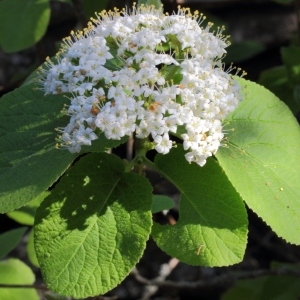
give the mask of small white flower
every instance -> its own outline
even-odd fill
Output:
[[[137,138],[141,138],[142,139],[147,137],[147,135],[148,137],[150,132],[149,128],[149,124],[144,120],[141,120],[140,124],[136,126],[136,136]]]
[[[158,153],[165,154],[169,153],[169,152],[172,147],[172,142],[169,138],[169,136],[166,132],[163,136],[159,135],[157,135],[154,139],[154,143],[156,143],[155,148],[155,149]]]

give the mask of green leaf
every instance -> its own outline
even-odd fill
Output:
[[[228,122],[227,129],[233,128],[234,131],[228,130],[228,148],[223,147],[219,149],[216,155],[219,162],[233,185],[251,209],[255,212],[281,237],[291,243],[300,244],[300,220],[299,216],[300,206],[300,192],[299,188],[300,176],[299,168],[300,162],[300,134],[299,125],[288,107],[273,94],[261,86],[243,79],[240,79],[245,99],[239,106],[236,111],[226,118]]]
[[[271,90],[274,94],[287,104],[292,111],[296,115],[300,110],[300,95],[299,91],[300,73],[300,47],[292,45],[292,46],[282,48],[281,51],[282,59],[285,65],[273,68],[265,71],[261,74],[258,82],[263,85],[267,88]]]
[[[179,221],[173,226],[168,225],[162,226],[155,223],[153,227],[152,235],[159,247],[173,257],[177,258],[183,262],[193,265],[212,266],[221,266],[230,265],[239,262],[243,259],[247,241],[247,216],[245,207],[242,200],[224,174],[216,161],[210,158],[204,167],[201,167],[196,164],[190,164],[185,160],[183,148],[179,146],[175,150],[174,147],[168,155],[158,154],[155,159],[155,164],[160,173],[176,186],[180,190],[181,194],[179,209]]]
[[[247,296],[247,300],[257,300],[261,299],[260,296],[261,292],[263,291],[264,285],[268,278],[268,276],[262,276],[260,277],[251,279],[239,280],[236,283],[234,287],[225,292],[222,296],[221,300],[237,300],[244,299],[246,294]]]
[[[259,78],[258,83],[262,85],[268,89],[272,92],[289,107],[292,112],[296,115],[300,110],[300,102],[299,91],[297,86],[295,87],[292,85],[290,83],[287,76],[287,71],[285,66],[279,66],[264,71],[261,73]]]
[[[84,12],[87,18],[90,19],[91,17],[95,17],[95,12],[100,12],[105,9],[109,1],[107,0],[84,0],[86,1],[82,1]]]
[[[35,250],[34,245],[34,229],[32,229],[29,234],[27,244],[27,252],[29,260],[34,266],[39,267],[39,264],[37,259]]]
[[[287,73],[287,75],[292,86],[299,84],[300,80],[300,47],[293,45],[292,45],[288,47],[283,47],[281,50],[281,54],[283,62],[286,67]]]
[[[35,276],[31,269],[25,264],[21,261],[17,259],[8,259],[0,262],[0,284],[5,284],[28,285],[32,285],[35,281]],[[26,288],[4,288],[4,287],[0,289],[0,300],[22,300],[26,299],[34,300],[38,300],[40,299],[37,292],[33,287],[32,289]]]
[[[265,47],[260,43],[256,41],[250,40],[245,40],[243,41],[238,43],[234,43],[229,46],[229,47],[225,49],[227,50],[227,54],[223,60],[225,63],[229,63],[229,64],[233,62],[236,63],[244,61],[253,57],[261,53],[265,50]]]
[[[297,299],[300,295],[300,291],[299,278],[292,276],[288,276],[263,276],[255,278],[250,279],[238,280],[234,287],[225,292],[220,300],[237,300],[244,299],[247,294],[247,300],[293,300]],[[272,262],[271,269],[284,269],[299,270],[299,264],[288,264],[286,263]]]
[[[181,81],[183,77],[184,76],[180,73],[182,70],[183,69],[178,66],[174,65],[170,66],[169,65],[165,65],[161,73],[162,73],[162,75],[165,79],[166,81],[170,81],[172,80],[174,84],[179,84]]]
[[[112,50],[111,53],[114,57],[114,58],[107,60],[104,66],[106,68],[113,71],[119,70],[124,67],[124,62],[122,60],[121,61],[117,55],[117,50]]]
[[[19,223],[25,225],[33,226],[35,213],[37,208],[44,199],[45,198],[51,193],[47,191],[45,191],[39,196],[37,198],[30,202],[26,205],[16,210],[7,213],[7,216]]]
[[[41,91],[34,90],[37,84],[28,84],[7,94],[0,99],[0,186],[0,212],[4,213],[20,207],[26,204],[42,194],[51,185],[57,180],[79,154],[72,154],[67,150],[57,150],[54,145],[57,133],[55,132],[54,128],[66,126],[69,122],[68,116],[62,116],[61,111],[67,100],[63,95],[52,95],[44,96]],[[98,139],[93,142],[91,147],[85,146],[81,152],[82,153],[89,151],[104,151],[110,148],[117,146],[126,141],[127,137],[117,141],[111,140],[107,140],[102,133]]]
[[[42,38],[46,31],[50,18],[50,13],[49,0],[2,0],[0,3],[0,44],[5,52],[16,52],[27,48],[35,44]]]
[[[61,116],[60,111],[66,101],[62,96],[50,96],[44,97],[42,92],[34,91],[32,85],[28,85],[20,88],[2,97],[0,103],[0,144],[1,146],[0,151],[1,155],[0,162],[0,179],[1,183],[0,190],[0,212],[6,212],[24,205],[37,197],[45,191],[65,170],[74,159],[76,155],[68,153],[68,151],[60,151],[55,149],[54,144],[56,133],[53,129],[67,123],[67,118]]]
[[[168,210],[174,207],[174,201],[170,198],[166,196],[160,195],[153,195],[153,200],[152,207],[151,209],[152,213],[156,213],[160,212],[164,210]]]
[[[236,300],[245,299],[245,295],[247,295],[247,300],[296,300],[300,295],[300,284],[299,278],[292,276],[261,276],[261,277],[250,279],[239,280],[233,288],[229,290],[222,296],[221,300]]]
[[[152,203],[152,188],[146,178],[133,173],[124,173],[124,164],[120,158],[106,153],[86,155],[69,171],[37,210],[35,228],[35,244],[38,260],[47,286],[53,291],[63,295],[79,298],[102,294],[110,290],[122,281],[139,260],[146,246],[152,223],[151,207]]]
[[[12,250],[17,246],[21,239],[27,228],[28,227],[23,227],[15,229],[6,232],[0,235],[0,259],[2,259],[4,257]]]

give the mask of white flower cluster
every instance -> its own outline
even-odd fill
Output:
[[[201,166],[205,164],[206,158],[216,153],[224,136],[221,121],[238,106],[240,99],[240,86],[224,69],[221,61],[228,43],[221,30],[215,35],[209,31],[211,24],[204,28],[200,26],[204,18],[197,13],[191,15],[187,9],[179,9],[178,14],[168,15],[151,7],[133,7],[130,13],[126,11],[102,12],[84,32],[79,32],[64,40],[63,49],[59,52],[56,64],[49,60],[46,68],[41,70],[43,87],[46,94],[71,93],[70,104],[65,111],[70,117],[70,123],[64,128],[60,129],[60,146],[65,146],[72,152],[79,152],[82,145],[91,145],[91,141],[96,139],[101,132],[109,139],[118,140],[135,132],[136,138],[152,138],[154,147],[159,153],[167,154],[173,146],[168,133],[180,136],[183,140],[183,148],[188,151],[185,156],[188,162],[195,162]]]

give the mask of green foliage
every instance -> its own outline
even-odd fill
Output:
[[[107,5],[109,2],[109,0],[84,0],[86,1],[82,1],[84,12],[87,18],[95,17],[95,12],[99,12],[105,9]]]
[[[286,275],[278,276],[270,275],[250,279],[238,280],[236,284],[233,288],[229,290],[222,296],[221,300],[237,300],[244,299],[247,294],[247,300],[294,300],[299,298],[300,294],[300,278],[290,275]],[[299,265],[277,264],[272,266],[272,269],[279,269],[277,268],[300,270]]]
[[[85,297],[105,293],[120,283],[139,260],[145,248],[151,229],[151,221],[152,188],[146,179],[133,173],[124,172],[124,164],[118,157],[104,153],[94,154],[83,157],[65,176],[37,210],[35,228],[35,244],[38,258],[47,286],[52,290],[64,295],[71,295],[76,298]]]
[[[242,200],[224,174],[216,161],[211,159],[207,161],[206,165],[201,168],[195,164],[188,164],[185,159],[182,147],[176,149],[172,149],[169,155],[156,155],[155,163],[160,173],[176,186],[181,193],[178,222],[172,226],[168,225],[162,226],[154,223],[152,235],[158,246],[172,256],[177,258],[183,262],[193,265],[212,266],[224,266],[242,261],[247,241],[247,214]]]
[[[294,85],[299,84],[300,80],[300,47],[292,45],[291,46],[282,48],[281,51],[282,60],[286,68],[287,72],[287,76],[289,81],[291,85]]]
[[[298,123],[286,105],[273,94],[264,88],[254,83],[241,79],[240,82],[244,87],[245,100],[240,104],[236,111],[228,117],[228,147],[221,147],[215,156],[231,182],[250,208],[255,212],[281,237],[291,243],[300,244],[300,221],[299,217],[300,203],[300,193],[299,189],[300,173],[298,168],[300,160],[300,133]]]
[[[78,155],[79,154],[71,154],[67,151],[59,151],[54,147],[56,134],[54,128],[64,126],[67,122],[68,117],[61,114],[62,106],[68,101],[61,95],[50,95],[45,97],[41,91],[33,90],[37,85],[32,83],[17,89],[1,98],[0,103],[0,115],[2,124],[0,130],[1,159],[0,160],[0,179],[1,183],[0,190],[0,212],[2,213],[10,211],[26,204],[39,196],[61,176]],[[104,151],[125,142],[126,138],[121,139],[120,141],[108,140],[102,135],[94,142],[92,147],[87,147],[81,152],[90,151]]]
[[[253,57],[259,54],[265,50],[265,48],[261,43],[251,40],[245,40],[243,41],[238,43],[234,43],[230,45],[227,49],[227,53],[223,61],[229,64],[233,62],[236,63],[244,61]]]
[[[27,205],[20,207],[20,208],[13,211],[7,213],[8,216],[12,219],[21,224],[26,225],[33,226],[35,213],[37,208],[44,199],[45,198],[51,193],[47,191],[45,192],[44,192],[39,196],[35,199],[27,204]]]
[[[166,196],[160,195],[153,195],[153,201],[152,205],[151,212],[154,213],[160,212],[164,210],[168,210],[174,207],[174,201],[170,198]]]
[[[16,52],[27,48],[33,45],[39,41],[45,33],[50,19],[50,13],[49,0],[2,0],[0,3],[0,44],[4,51],[9,52]]]
[[[297,114],[300,110],[299,84],[300,80],[300,47],[295,46],[283,47],[281,51],[282,60],[285,65],[272,68],[261,73],[260,77],[258,82],[263,85],[271,91],[278,97],[285,102],[294,114]]]
[[[6,256],[9,252],[15,248],[20,241],[27,228],[28,227],[22,227],[12,230],[8,231],[0,235],[0,259],[1,259]]]
[[[57,151],[54,146],[55,134],[54,128],[58,127],[63,124],[65,119],[60,112],[66,100],[61,96],[57,96],[44,97],[42,92],[32,90],[34,85],[28,85],[15,90],[11,93],[7,94],[1,98],[0,105],[0,112],[2,123],[0,131],[1,156],[0,167],[0,179],[2,183],[0,187],[0,212],[6,212],[20,207],[31,201],[37,197],[53,183],[66,169],[77,155],[71,155],[63,151]]]
[[[243,299],[247,294],[247,300],[296,300],[300,295],[300,285],[299,278],[292,276],[262,276],[257,278],[241,280],[237,283],[235,287],[224,294],[221,300],[238,300]]]
[[[34,245],[34,229],[31,229],[31,230],[28,236],[27,246],[26,250],[27,250],[28,257],[33,266],[39,267],[39,264],[36,255]]]
[[[18,285],[33,284],[35,281],[35,276],[31,269],[21,261],[17,259],[8,259],[0,262],[0,284],[14,284]],[[32,289],[26,288],[0,288],[0,300],[22,300],[27,299],[34,300],[38,300],[40,299],[37,292],[33,287]]]

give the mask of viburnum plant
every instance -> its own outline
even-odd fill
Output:
[[[299,125],[285,104],[264,88],[241,78],[245,73],[230,66],[227,70],[222,62],[229,42],[221,27],[216,33],[211,31],[212,24],[204,25],[205,16],[179,7],[172,15],[164,14],[161,5],[152,6],[148,2],[131,8],[99,13],[84,31],[75,33],[65,39],[61,49],[55,58],[48,59],[25,83],[22,87],[3,97],[1,109],[2,156],[0,207],[3,213],[16,209],[37,198],[59,179],[37,210],[35,220],[35,247],[39,263],[47,286],[59,294],[80,298],[106,293],[121,282],[141,258],[150,234],[162,250],[188,264],[206,266],[227,266],[242,261],[247,241],[247,215],[244,201],[281,237],[294,244],[300,244],[300,221],[298,217],[300,206],[299,184],[300,138]],[[178,222],[174,225],[160,225],[152,222],[152,213],[169,208],[166,198],[152,194],[152,188],[145,174],[145,168],[151,168],[174,184],[181,193]],[[106,151],[126,142],[130,137],[135,139],[134,157],[130,162]],[[147,152],[154,149],[158,152],[153,162],[147,156]],[[58,133],[56,146],[54,127]]]

